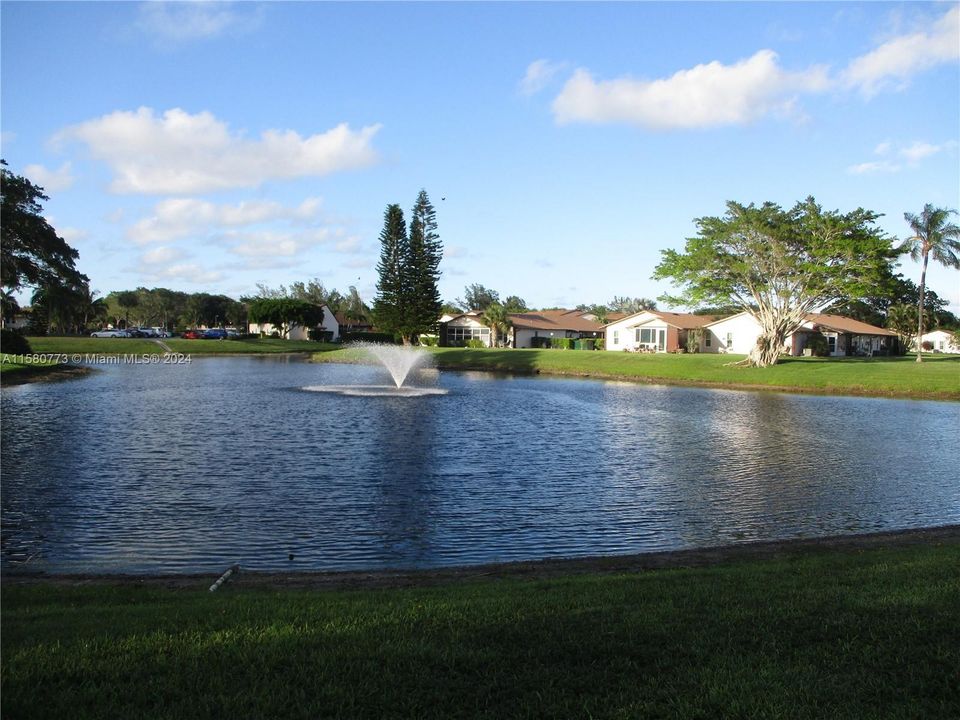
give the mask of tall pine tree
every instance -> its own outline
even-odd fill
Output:
[[[431,332],[436,329],[442,304],[438,283],[440,275],[439,266],[442,256],[442,245],[437,230],[436,213],[425,190],[420,190],[411,214],[409,244],[409,271],[411,295],[411,304],[409,310],[409,321],[415,333]]]
[[[402,335],[407,344],[412,329],[409,323],[411,294],[409,276],[409,267],[410,245],[402,210],[398,204],[390,204],[386,209],[384,216],[384,227],[380,234],[381,254],[377,269],[379,277],[373,311],[377,328],[383,332]]]

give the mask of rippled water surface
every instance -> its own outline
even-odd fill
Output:
[[[181,366],[107,366],[85,379],[2,389],[2,562],[6,569],[115,572],[214,571],[234,562],[255,569],[360,569],[433,566],[564,556],[611,554],[725,544],[733,542],[960,523],[960,488],[956,460],[960,404],[806,396],[650,386],[583,380],[497,377],[478,373],[429,373],[419,381],[438,391],[410,397],[307,391],[304,387],[388,384],[384,371],[369,367],[312,365],[293,358],[203,358]]]

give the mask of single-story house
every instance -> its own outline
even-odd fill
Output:
[[[715,316],[648,310],[644,310],[606,324],[603,329],[605,338],[605,349],[609,351],[674,352],[686,346],[689,332],[716,320]]]
[[[372,332],[374,329],[373,323],[368,320],[358,320],[354,318],[348,318],[345,313],[336,313],[335,318],[338,324],[340,334],[347,333]]]
[[[944,330],[939,329],[922,334],[920,339],[920,343],[914,342],[914,349],[927,342],[931,343],[933,347],[933,352],[955,354],[960,353],[960,346],[952,333]]]
[[[558,309],[554,310],[533,311],[508,315],[512,324],[507,335],[507,342],[510,347],[519,348],[549,347],[553,338],[581,339],[588,338],[594,339],[603,337],[603,327],[592,313],[575,310]]]
[[[812,337],[820,336],[826,339],[829,355],[835,357],[888,355],[895,351],[898,336],[895,332],[843,316],[819,313],[809,313],[800,329],[787,338],[783,349],[786,354],[797,356],[802,355]],[[744,312],[708,323],[704,326],[699,348],[700,352],[719,353],[748,354],[755,346],[760,333],[760,324],[750,313]]]
[[[485,347],[490,347],[492,342],[492,334],[490,328],[484,322],[482,318],[482,312],[474,310],[459,314],[445,314],[439,319],[438,344],[443,347],[460,347],[465,346],[469,340],[480,340]]]
[[[329,307],[322,305],[323,315],[322,321],[313,328],[296,325],[287,327],[283,337],[290,340],[310,340],[310,330],[316,330],[323,334],[322,339],[331,342],[338,340],[340,336],[340,327],[336,317]],[[270,335],[277,330],[269,323],[259,324],[251,322],[248,326],[248,332],[253,334]]]

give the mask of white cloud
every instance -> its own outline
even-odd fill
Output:
[[[67,189],[73,185],[75,180],[71,173],[71,162],[66,162],[55,170],[50,170],[39,164],[29,164],[24,169],[24,175],[47,192],[55,192]]]
[[[243,257],[293,257],[314,246],[328,242],[330,238],[330,231],[322,228],[296,233],[271,231],[236,233],[228,233],[221,237],[221,242],[227,244],[230,252]]]
[[[899,155],[911,163],[917,163],[926,158],[956,147],[957,142],[950,142],[939,145],[935,145],[925,142],[917,141],[899,150]]]
[[[356,258],[343,263],[342,267],[349,269],[365,269],[371,267],[374,263],[368,259]]]
[[[443,251],[443,258],[448,259],[463,258],[468,256],[468,250],[462,246],[451,245],[447,246],[445,244]]]
[[[518,88],[519,92],[524,95],[533,95],[541,91],[566,65],[566,63],[552,62],[545,59],[539,59],[529,64],[524,77],[519,83]]]
[[[142,253],[140,258],[140,262],[147,265],[161,265],[169,263],[182,258],[185,254],[179,249],[166,246],[161,246]]]
[[[89,238],[90,236],[89,232],[80,228],[70,227],[57,228],[58,234],[71,245],[81,242]]]
[[[856,175],[882,173],[893,173],[898,172],[901,168],[898,164],[887,161],[871,161],[853,165],[847,168],[847,173]]]
[[[892,155],[898,157],[912,167],[919,165],[923,160],[941,153],[948,152],[956,149],[959,144],[955,141],[950,141],[937,145],[922,141],[917,141],[905,146],[898,146],[890,141],[884,141],[875,147],[874,154],[883,158],[882,160],[859,163],[848,167],[846,172],[853,174],[895,173],[903,170],[905,166],[888,158]]]
[[[191,283],[204,284],[216,282],[222,279],[224,275],[221,271],[208,269],[197,263],[179,263],[168,267],[159,269],[151,273],[152,277],[163,278],[169,280],[183,280]]]
[[[119,111],[67,128],[59,133],[56,140],[76,140],[86,144],[94,158],[106,162],[114,172],[111,192],[180,195],[243,187],[256,187],[268,180],[320,176],[339,171],[365,167],[377,162],[377,154],[370,143],[381,126],[377,123],[354,132],[345,122],[325,132],[303,137],[293,130],[267,130],[256,140],[247,139],[243,133],[236,133],[209,112],[191,114],[179,108],[168,110],[158,117],[151,108],[141,107],[136,112]]]
[[[360,238],[355,236],[352,236],[336,242],[334,248],[337,252],[347,254],[354,254],[363,252],[363,250]]]
[[[127,237],[140,245],[156,242],[167,242],[189,236],[208,235],[217,227],[237,227],[280,220],[309,221],[317,215],[321,202],[319,198],[308,198],[296,207],[290,208],[273,201],[245,201],[235,205],[219,204],[193,198],[173,198],[162,201],[156,205],[151,216],[141,219],[127,230]]]
[[[623,78],[597,82],[585,69],[577,69],[553,103],[554,116],[560,124],[575,122],[608,123],[622,122],[654,129],[691,128],[744,124],[774,112],[793,114],[796,93],[823,91],[829,86],[826,69],[813,67],[801,72],[787,72],[779,66],[776,53],[770,50],[760,50],[751,57],[731,65],[724,65],[716,61],[680,71],[668,78],[650,81]]]
[[[927,28],[892,38],[872,51],[853,60],[841,74],[841,82],[846,87],[859,89],[864,96],[870,97],[889,86],[903,87],[913,75],[942,63],[955,62],[960,58],[960,8],[954,7]]]
[[[162,43],[180,43],[216,37],[227,33],[240,34],[252,31],[259,25],[262,17],[260,11],[253,12],[238,10],[237,6],[228,2],[171,2],[152,1],[141,3],[136,27]]]

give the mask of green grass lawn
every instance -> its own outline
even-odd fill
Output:
[[[24,362],[24,356],[19,356],[3,353],[0,356],[0,373],[7,377],[38,374],[50,371],[60,366],[59,362],[39,358],[37,362]]]
[[[273,354],[295,352],[315,352],[331,346],[311,341],[294,341],[271,338],[259,338],[247,340],[187,340],[173,338],[161,340],[175,352],[200,355],[235,353]],[[27,337],[32,349],[36,353],[93,354],[154,354],[163,352],[162,347],[152,340],[143,338],[43,337]]]
[[[738,387],[789,389],[837,394],[866,394],[960,400],[960,356],[930,355],[918,364],[913,356],[888,358],[784,358],[778,365],[768,368],[750,368],[731,365],[744,356],[709,354],[637,354],[599,351],[502,349],[432,348],[437,367],[451,369],[474,369],[520,373],[541,373],[628,379],[667,383]],[[357,361],[361,356],[359,352],[350,348],[314,356],[317,361]]]
[[[82,586],[2,584],[2,697],[4,717],[57,718],[109,717],[592,718],[960,718],[960,543],[944,541],[937,544],[809,553],[702,568],[661,570],[625,575],[587,575],[551,580],[498,579],[418,588],[341,591],[244,589],[227,584],[218,592],[191,590],[100,582]]]

